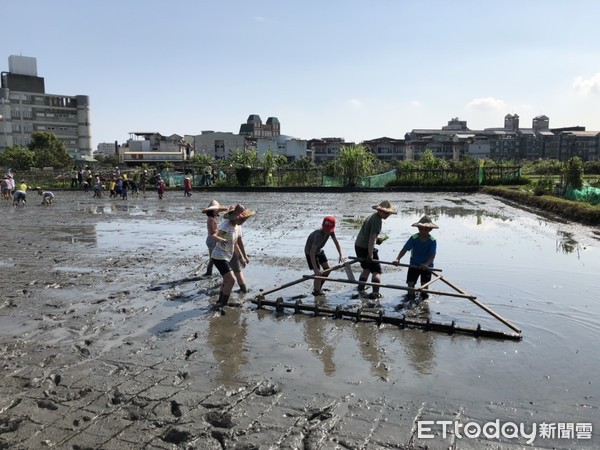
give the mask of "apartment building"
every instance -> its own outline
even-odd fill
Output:
[[[341,147],[355,145],[353,142],[345,142],[344,138],[326,137],[328,138],[316,139],[312,139],[307,142],[309,153],[314,163],[322,163],[330,161],[336,158],[339,154]]]
[[[9,64],[9,71],[0,73],[0,152],[11,146],[27,146],[31,140],[32,133],[38,131],[51,132],[64,143],[69,154],[76,161],[93,161],[91,143],[90,104],[89,97],[85,95],[72,96],[46,93],[44,77],[38,77],[36,57],[10,55],[8,60]]]

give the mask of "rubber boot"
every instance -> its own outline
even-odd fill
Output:
[[[358,292],[361,293],[365,291],[366,287],[365,285],[360,285],[360,283],[357,287]],[[368,281],[368,278],[364,278],[360,277],[359,280],[359,282],[364,282]]]
[[[218,306],[225,306],[229,303],[228,302],[230,295],[226,295],[222,293],[220,293],[217,303]]]
[[[206,271],[203,275],[204,276],[212,276],[212,272],[213,266],[212,260],[208,263]]]

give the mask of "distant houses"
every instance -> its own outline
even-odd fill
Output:
[[[586,160],[600,160],[600,131],[588,131],[582,126],[550,128],[550,119],[544,115],[533,117],[531,127],[521,128],[518,114],[506,114],[503,127],[471,130],[465,121],[454,118],[439,129],[414,129],[405,133],[403,138],[381,137],[360,142],[378,158],[385,161],[418,160],[426,150],[431,150],[435,156],[450,160],[466,156],[499,160],[533,160],[548,158],[564,161],[575,155]],[[340,137],[329,137],[304,139],[283,135],[281,124],[277,117],[268,117],[264,124],[258,114],[252,114],[240,125],[239,132],[206,130],[198,134],[176,134],[164,135],[158,131],[132,131],[126,143],[99,143],[96,153],[106,156],[118,156],[120,163],[132,164],[176,162],[185,162],[200,154],[223,160],[238,150],[243,151],[254,149],[261,155],[270,152],[285,156],[289,162],[308,157],[316,163],[325,163],[336,158],[342,146],[355,144]],[[45,93],[44,78],[37,76],[37,65],[35,57],[9,56],[9,71],[1,73],[0,102],[0,152],[14,145],[27,146],[34,131],[48,131],[54,133],[63,143],[76,162],[94,160],[91,144],[90,103],[87,95],[70,96]]]
[[[426,150],[431,150],[436,157],[451,160],[466,156],[478,159],[507,160],[568,159],[575,155],[585,160],[600,160],[600,131],[586,131],[584,127],[550,128],[548,117],[544,115],[533,117],[531,128],[520,128],[518,114],[507,114],[505,118],[503,127],[472,130],[468,128],[467,122],[454,117],[439,129],[414,129],[406,133],[403,139],[383,137],[360,142],[380,160],[387,161],[418,160]],[[286,157],[290,162],[307,157],[316,163],[325,163],[335,159],[343,146],[356,145],[339,137],[326,137],[318,139],[303,140],[281,134],[281,124],[277,118],[271,116],[264,125],[258,114],[251,114],[246,122],[240,126],[240,133],[204,131],[199,135],[194,135],[162,137],[159,133],[132,133],[133,138],[124,145],[130,149],[120,153],[122,162],[133,163],[167,161],[184,161],[192,158],[194,154],[204,154],[216,159],[225,159],[237,150],[244,151],[254,149],[261,155],[269,151]],[[141,137],[147,141],[152,134],[160,136],[155,146],[147,144],[141,145],[136,141]]]

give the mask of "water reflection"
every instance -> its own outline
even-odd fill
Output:
[[[556,251],[568,254],[573,253],[576,249],[579,260],[579,245],[577,241],[573,237],[573,233],[568,232],[560,230],[557,230]]]
[[[96,245],[97,241],[96,225],[60,225],[62,226],[51,227],[47,227],[40,230],[40,235],[44,237],[45,239],[73,244],[83,243]]]
[[[217,379],[219,383],[226,385],[232,385],[241,381],[238,377],[242,366],[248,363],[248,359],[246,354],[247,346],[247,332],[248,326],[246,316],[242,317],[241,308],[227,308],[227,313],[224,315],[217,314],[210,319],[208,329],[207,343],[212,349],[214,359],[218,365],[220,374]]]
[[[98,205],[96,206],[91,206],[87,208],[87,212],[94,215],[99,214],[103,214],[105,213],[103,205]]]
[[[326,336],[331,335],[329,331],[332,326],[331,319],[318,317],[310,318],[299,314],[294,316],[297,323],[302,320],[304,327],[304,337],[309,349],[322,361],[324,373],[328,376],[333,376],[336,370],[336,366],[333,358],[335,351],[335,347],[329,343]]]
[[[439,220],[444,217],[451,218],[458,218],[475,216],[477,225],[483,224],[483,217],[497,219],[504,221],[511,221],[511,219],[505,215],[488,211],[485,212],[478,207],[472,209],[460,206],[433,206],[425,205],[419,207],[413,206],[406,208],[402,208],[398,210],[398,215],[404,217],[414,217],[418,218],[424,215],[431,217],[434,222]],[[469,202],[464,203],[471,204]]]
[[[385,353],[382,347],[378,342],[378,338],[381,331],[379,327],[373,323],[358,323],[352,328],[361,354],[364,360],[370,363],[372,375],[385,379],[388,379],[388,371],[387,367],[384,363],[384,357]]]
[[[127,203],[121,203],[119,204],[112,204],[111,209],[112,212],[121,211],[126,212],[130,210],[129,204]]]
[[[398,339],[403,343],[402,348],[411,366],[419,373],[424,375],[432,373],[435,363],[435,343],[433,333],[419,330],[410,329],[399,333]],[[394,308],[395,312],[406,315],[407,317],[423,320],[431,319],[431,315],[429,305],[429,301],[421,299],[420,295],[412,296],[405,294],[401,299],[400,303]]]

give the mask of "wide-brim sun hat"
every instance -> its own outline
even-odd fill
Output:
[[[424,215],[419,221],[413,224],[412,225],[412,226],[417,227],[434,229],[438,229],[439,227],[438,225],[432,222],[430,218],[426,215]]]
[[[376,210],[386,212],[390,214],[397,214],[397,210],[393,208],[389,200],[384,200],[377,205],[373,205],[372,208]]]
[[[221,212],[226,211],[229,209],[225,206],[220,205],[219,202],[213,199],[210,203],[208,207],[203,209],[201,213],[206,213],[210,211],[217,211]]]
[[[240,204],[236,204],[230,206],[229,210],[223,215],[224,219],[229,220],[234,220],[244,218],[248,218],[256,214],[256,212],[248,209],[244,206]]]

